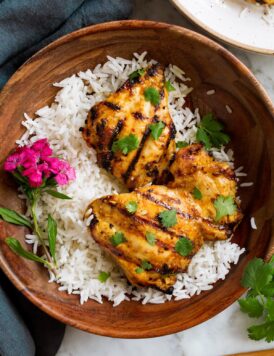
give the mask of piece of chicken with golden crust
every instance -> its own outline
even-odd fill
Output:
[[[155,64],[145,69],[141,69],[131,74],[129,79],[118,90],[103,101],[95,105],[91,110],[86,121],[86,125],[83,129],[83,136],[89,146],[93,147],[97,153],[98,164],[111,173],[121,181],[131,190],[139,186],[143,186],[156,180],[168,166],[175,153],[175,143],[174,139],[176,130],[168,109],[168,93],[165,87],[164,68],[159,64]]]
[[[237,188],[235,175],[233,170],[228,163],[215,161],[208,153],[201,144],[193,144],[179,150],[174,161],[170,167],[171,179],[167,187],[181,189],[184,195],[185,191],[192,193],[200,210],[201,216],[218,223],[232,227],[239,223],[242,217],[236,198],[237,194]],[[224,214],[228,208],[229,214]]]
[[[90,224],[91,235],[99,245],[109,253],[123,270],[128,280],[134,285],[155,287],[166,292],[171,292],[172,287],[176,280],[176,274],[186,270],[193,256],[204,243],[204,235],[201,229],[201,224],[206,224],[211,231],[211,235],[215,233],[216,239],[224,238],[226,233],[217,225],[200,217],[199,208],[190,193],[186,192],[184,197],[179,196],[176,189],[172,190],[164,186],[152,186],[139,188],[130,193],[107,196],[93,201],[87,209],[92,209],[93,218]]]

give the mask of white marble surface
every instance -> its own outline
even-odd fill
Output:
[[[114,339],[89,334],[78,330],[71,327],[67,327],[65,336],[63,342],[57,356],[119,356],[123,355],[132,356],[150,356],[154,355],[161,356],[217,356],[254,350],[260,350],[274,348],[274,343],[270,344],[263,342],[257,342],[248,340],[245,329],[253,322],[240,312],[237,302],[223,312],[206,322],[181,333],[163,337],[151,339],[132,340]],[[184,26],[188,28],[200,31],[192,25],[166,0],[136,0],[135,8],[131,18],[140,19],[148,19],[172,23]],[[248,66],[263,85],[274,102],[274,57],[260,55],[244,52],[240,50],[226,46],[230,50]],[[269,351],[269,356],[274,355],[274,351]]]

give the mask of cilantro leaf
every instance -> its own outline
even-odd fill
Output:
[[[160,101],[160,94],[158,90],[152,87],[151,87],[144,89],[144,94],[145,100],[150,102],[155,106],[159,105]]]
[[[195,199],[200,200],[202,199],[202,194],[200,190],[196,187],[195,186],[192,193]]]
[[[110,239],[111,242],[114,247],[115,245],[115,247],[122,243],[127,241],[123,233],[121,232],[116,232]]]
[[[237,207],[232,196],[227,196],[227,197],[220,195],[214,202],[214,206],[216,210],[216,215],[215,220],[218,221],[223,217],[229,215],[231,215],[237,211]]]
[[[130,201],[126,204],[126,208],[127,210],[130,214],[134,214],[137,211],[138,205],[136,201]]]
[[[132,80],[139,78],[139,77],[144,75],[145,73],[145,69],[141,68],[143,69],[138,69],[133,72],[129,75],[129,79]]]
[[[131,134],[129,135],[124,137],[120,139],[113,142],[112,147],[112,151],[115,152],[119,151],[126,155],[130,152],[138,148],[139,144],[139,141],[136,135]]]
[[[151,232],[146,232],[146,238],[148,243],[152,246],[154,246],[156,241],[155,234]]]
[[[98,280],[102,283],[105,283],[108,278],[110,277],[110,273],[102,271],[98,276]]]
[[[267,315],[266,317],[268,321],[274,321],[274,300],[272,298],[268,298],[266,302],[266,307]]]
[[[144,270],[151,270],[152,268],[152,266],[148,261],[144,260],[141,262],[141,268]]]
[[[264,308],[262,304],[259,302],[257,298],[253,297],[247,297],[249,298],[241,299],[237,302],[239,302],[241,311],[248,314],[250,316],[248,317],[253,317],[257,318],[261,316],[263,313]]]
[[[176,242],[175,247],[175,251],[179,253],[180,255],[185,257],[189,255],[192,251],[193,249],[193,245],[192,241],[191,241],[187,238],[183,236]]]
[[[261,289],[261,294],[262,294],[266,297],[270,297],[274,296],[274,281],[269,282],[266,286]]]
[[[253,340],[260,340],[264,339],[268,342],[274,341],[274,321],[269,321],[271,322],[266,322],[262,324],[252,326],[247,329],[249,338]]]
[[[241,284],[246,288],[251,288],[255,290],[258,294],[272,279],[271,269],[271,265],[263,262],[265,261],[259,258],[255,258],[249,262],[244,271],[243,278],[242,276]]]
[[[135,270],[136,273],[139,274],[144,272],[144,269],[140,267],[137,267]]]
[[[224,128],[223,124],[214,118],[212,113],[209,113],[203,117],[199,125],[198,124],[198,129],[196,135],[196,140],[204,144],[206,149],[209,149],[213,147],[219,148],[223,145],[229,143],[230,139],[228,135],[223,132],[223,128]]]
[[[150,126],[149,127],[151,131],[151,136],[152,136],[154,140],[158,140],[162,133],[164,128],[165,128],[165,123],[161,121],[158,122],[153,124],[148,125]]]
[[[176,148],[180,148],[178,149],[186,147],[189,145],[187,142],[183,141],[177,141],[176,144]]]
[[[175,91],[175,87],[173,86],[169,80],[165,82],[165,88],[166,88],[168,92]]]
[[[177,222],[176,210],[172,209],[174,210],[166,210],[161,212],[158,216],[159,219],[161,224],[165,227],[168,228],[174,226]]]

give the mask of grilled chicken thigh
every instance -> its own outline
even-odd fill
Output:
[[[89,113],[85,128],[83,128],[83,136],[89,146],[93,147],[97,153],[98,164],[111,173],[121,181],[131,190],[137,187],[143,186],[156,180],[168,166],[175,152],[175,144],[174,139],[176,130],[168,110],[168,94],[165,87],[164,74],[164,68],[159,64],[155,64],[144,70],[139,70],[133,73],[123,86],[105,100],[94,106]]]
[[[175,274],[186,270],[193,256],[201,247],[206,237],[202,226],[206,226],[212,239],[220,239],[225,238],[225,229],[201,216],[201,208],[189,192],[179,195],[177,189],[171,189],[164,186],[153,186],[139,188],[130,193],[108,196],[93,201],[89,207],[94,215],[90,225],[90,230],[93,237],[114,259],[123,270],[132,285],[151,286],[169,293],[176,280]]]
[[[195,190],[199,192],[201,196],[195,200],[199,208],[200,215],[205,218],[214,221],[216,217],[216,210],[214,203],[218,197],[231,197],[235,202],[237,189],[235,175],[233,170],[227,163],[215,161],[206,151],[201,144],[194,144],[178,150],[174,161],[170,167],[171,180],[168,184],[168,187],[180,189],[182,193],[189,192],[195,195]],[[241,221],[242,215],[237,204],[235,204],[236,208],[232,214],[223,216],[218,222],[220,224],[229,224],[231,227]]]

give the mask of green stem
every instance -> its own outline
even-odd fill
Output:
[[[37,219],[36,210],[38,198],[40,197],[40,193],[39,192],[35,192],[33,198],[31,202],[31,212],[33,219],[34,231],[38,238],[40,243],[41,244],[46,256],[49,263],[46,265],[50,266],[51,269],[56,276],[56,271],[55,267],[53,267],[55,264],[48,250],[47,246],[46,246],[41,233]]]

